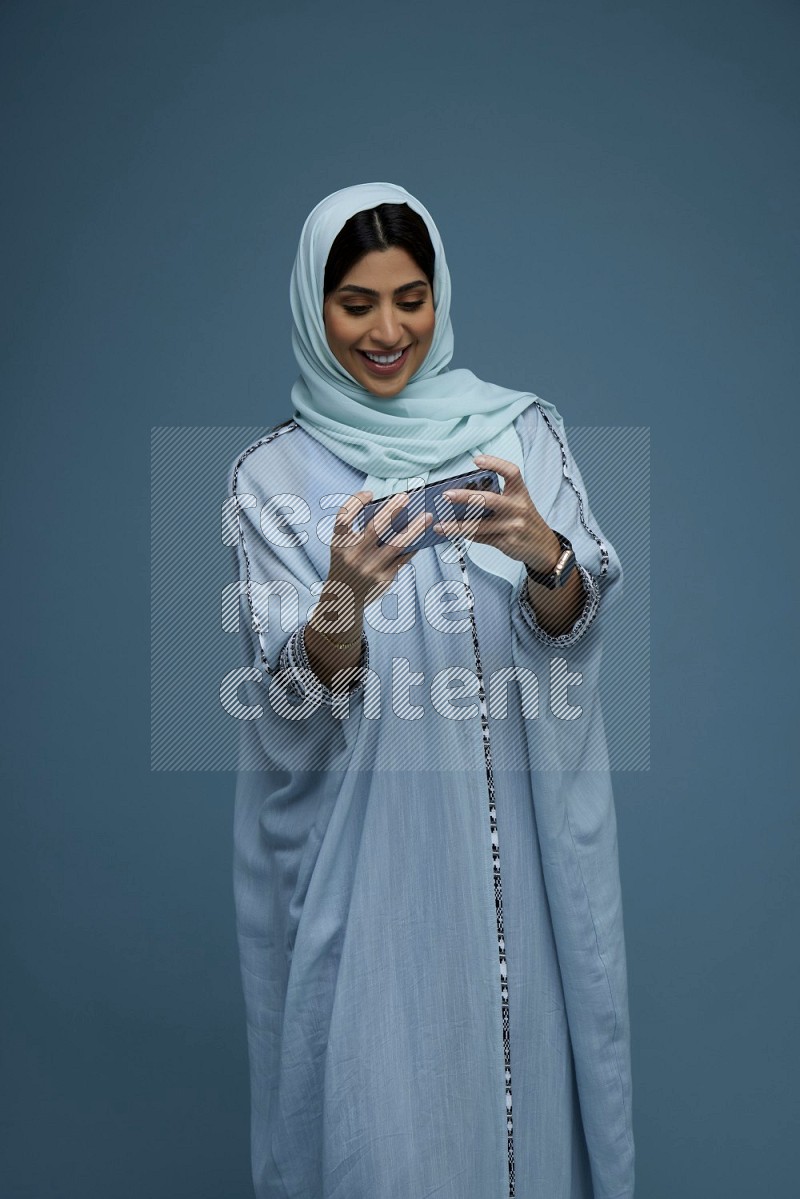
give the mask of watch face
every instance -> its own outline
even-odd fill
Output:
[[[556,586],[562,586],[575,567],[576,563],[574,552],[570,549],[565,551],[555,568],[556,582]]]
[[[575,556],[571,544],[566,537],[554,530],[561,545],[561,553],[555,566],[549,575],[545,575],[540,572],[535,572],[526,565],[525,569],[530,578],[551,590],[562,586],[576,564]]]

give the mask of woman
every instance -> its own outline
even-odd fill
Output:
[[[314,1199],[501,1199],[631,1199],[634,1162],[626,973],[614,811],[597,686],[603,626],[622,581],[618,558],[596,525],[557,410],[538,397],[484,382],[467,369],[451,370],[450,280],[439,232],[424,206],[400,186],[374,182],[337,191],[315,207],[303,227],[291,281],[294,350],[301,373],[292,390],[294,415],[246,449],[231,467],[230,488],[238,518],[243,642],[251,667],[238,695],[244,716],[236,797],[234,881],[251,1066],[253,1174],[257,1196]],[[481,467],[497,471],[503,491],[485,501],[492,518],[459,526],[448,509],[436,523],[439,545],[413,548],[432,518],[412,508],[415,487]],[[411,519],[388,544],[378,541],[388,515],[408,505]],[[367,500],[392,496],[374,523],[361,520]]]

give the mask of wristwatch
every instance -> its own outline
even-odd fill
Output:
[[[561,547],[561,553],[552,571],[547,573],[534,570],[525,563],[525,569],[529,578],[551,590],[562,587],[572,571],[576,566],[576,558],[570,541],[563,535],[554,530]]]

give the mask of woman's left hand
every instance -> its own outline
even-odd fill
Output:
[[[492,516],[474,520],[469,513],[462,521],[446,520],[433,524],[433,530],[451,537],[461,532],[472,541],[491,544],[513,559],[524,562],[534,570],[547,571],[552,569],[559,556],[560,544],[554,532],[546,523],[534,505],[520,470],[514,463],[492,455],[476,455],[474,460],[480,468],[495,470],[504,479],[504,488],[501,494],[463,489],[449,489],[443,493],[453,503],[467,503],[477,495],[481,496]]]

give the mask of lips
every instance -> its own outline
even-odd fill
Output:
[[[381,364],[376,362],[369,358],[366,352],[362,350],[358,351],[370,372],[377,375],[388,375],[398,372],[404,365],[407,360],[411,345],[405,347],[397,360],[388,364]]]

